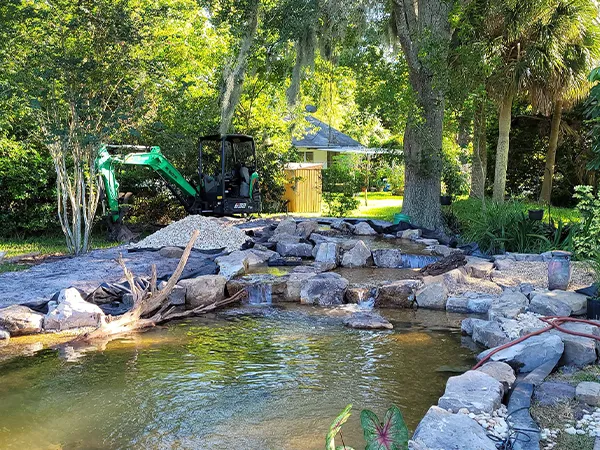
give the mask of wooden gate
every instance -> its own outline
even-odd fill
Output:
[[[322,164],[310,163],[289,163],[286,167],[285,171],[286,181],[286,190],[284,198],[288,201],[288,211],[296,213],[317,213],[321,212],[322,198],[322,177],[321,179]]]

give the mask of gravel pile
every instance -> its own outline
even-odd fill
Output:
[[[196,215],[190,215],[179,221],[175,222],[147,237],[141,241],[132,246],[136,248],[161,248],[167,246],[172,246],[185,247],[187,244],[194,230],[199,230],[200,234],[194,245],[195,248],[206,250],[224,248],[228,251],[232,251],[239,250],[244,243],[248,238],[244,232],[228,223],[215,218],[207,217]]]

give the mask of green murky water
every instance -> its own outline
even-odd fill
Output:
[[[454,328],[461,317],[430,311],[385,311],[384,315],[396,325],[394,331],[378,332],[353,330],[342,327],[340,318],[321,309],[294,306],[285,308],[239,308],[213,316],[159,328],[130,338],[112,341],[103,349],[81,354],[69,347],[38,352],[35,356],[15,358],[0,364],[0,449],[108,449],[121,448],[156,449],[296,449],[301,450],[322,449],[328,424],[349,402],[354,404],[355,413],[344,429],[345,444],[364,448],[358,420],[360,408],[369,408],[381,416],[392,402],[400,406],[411,429],[441,394],[450,368],[473,364],[472,352],[461,346],[459,332]]]

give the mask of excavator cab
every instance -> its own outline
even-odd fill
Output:
[[[202,137],[199,144],[198,171],[200,182],[200,188],[196,203],[200,214],[228,215],[259,213],[261,208],[260,194],[256,160],[256,152],[254,140],[251,136],[240,134],[230,134],[226,135],[214,135]]]

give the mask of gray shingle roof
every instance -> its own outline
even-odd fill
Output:
[[[365,148],[360,143],[349,136],[337,130],[325,123],[311,116],[306,116],[305,119],[310,125],[306,128],[304,136],[300,139],[292,138],[292,144],[297,147],[321,149],[327,149],[335,151],[340,150],[351,150],[348,148],[354,148],[357,150]]]

